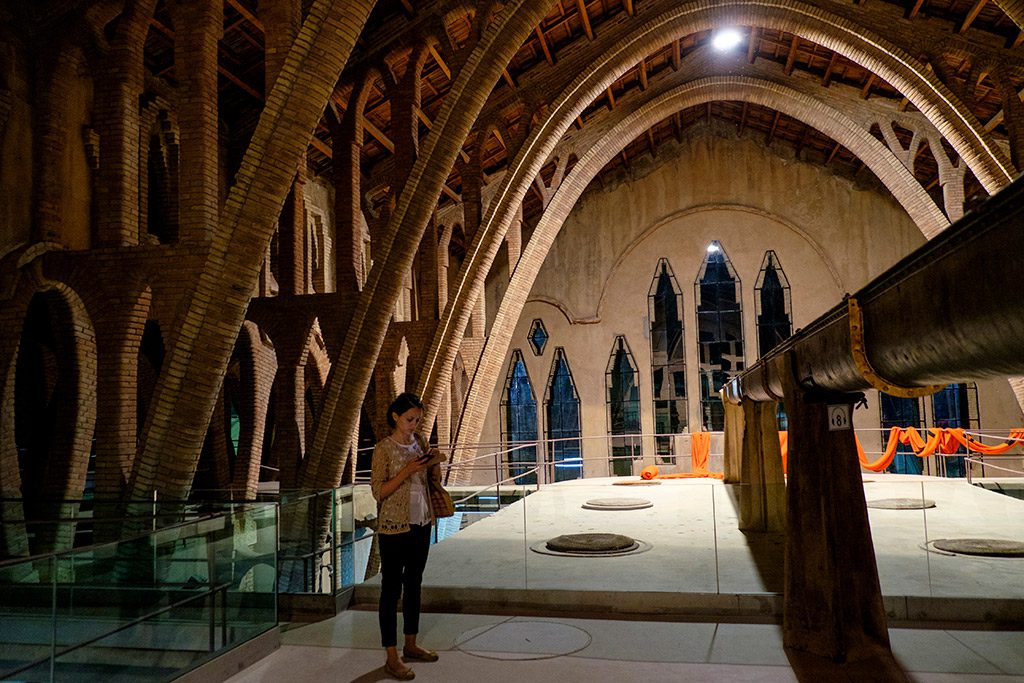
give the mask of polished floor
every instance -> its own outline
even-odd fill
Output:
[[[778,593],[782,582],[781,537],[744,534],[736,530],[736,489],[718,482],[675,480],[652,486],[619,487],[611,479],[568,482],[547,487],[499,513],[476,522],[432,548],[425,582],[421,643],[442,653],[439,663],[415,663],[418,681],[727,681],[892,680],[891,675],[869,669],[816,671],[790,661],[781,646]],[[930,544],[940,538],[989,538],[1024,541],[1024,502],[957,481],[893,475],[864,475],[866,500],[898,498],[933,501],[936,507],[912,510],[869,510],[879,573],[890,621],[890,639],[898,665],[915,681],[1024,681],[1024,632],[1015,630],[1024,620],[1024,559],[977,558],[934,552]],[[286,627],[282,649],[234,677],[231,681],[386,680],[374,609],[378,586],[374,579],[357,587],[355,608],[321,623]],[[586,532],[626,534],[644,543],[639,553],[614,557],[562,557],[538,551],[555,535]],[[651,507],[618,511],[584,509],[586,502],[606,498],[645,499]]]

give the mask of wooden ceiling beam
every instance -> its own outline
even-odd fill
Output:
[[[679,39],[672,41],[671,63],[673,71],[679,71],[681,64],[681,44]],[[1021,34],[1024,34],[1023,30]]]
[[[1011,44],[1010,49],[1018,47],[1022,44],[1024,44],[1024,30],[1021,30]]]
[[[650,153],[652,158],[656,158],[656,146],[652,128],[648,128],[646,131],[646,137],[648,144]]]
[[[765,142],[765,146],[770,146],[772,141],[781,117],[781,112],[776,111],[773,122],[767,134]]]
[[[364,115],[361,117],[363,129],[367,132],[391,153],[394,154],[395,149],[392,141]]]
[[[989,0],[975,0],[974,4],[969,11],[960,27],[958,28],[957,33],[961,34],[965,33],[978,16]]]
[[[633,17],[635,12],[633,0],[624,0],[623,3],[625,10],[629,16]]]
[[[638,67],[639,71],[639,76],[640,86],[641,90],[646,90],[648,87],[647,64],[645,58],[642,58],[639,63]]]
[[[745,127],[748,115],[749,109],[749,104],[746,100],[743,103],[740,122],[739,123],[738,131],[741,135]]]
[[[554,57],[549,47],[542,28],[538,25],[535,29],[535,33],[537,37],[543,53],[549,65],[554,65],[555,61]]]
[[[265,32],[263,23],[254,14],[241,4],[240,0],[225,0],[225,3],[234,9],[243,17],[255,28],[261,32]]]
[[[906,18],[911,19],[915,18],[920,11],[923,7],[925,0],[915,0],[914,4],[908,13]]]
[[[672,119],[673,126],[675,135],[677,142],[682,142],[682,136],[683,130],[681,120],[681,116],[678,111],[673,114]]]
[[[828,157],[825,162],[826,166],[833,160],[841,148],[841,143],[836,142]]]
[[[592,41],[596,39],[591,25],[588,11],[586,8],[585,0],[576,0],[578,11],[586,34],[589,40]]]
[[[240,89],[254,98],[262,102],[264,98],[263,94],[255,88],[230,71],[222,65],[218,63],[217,69],[219,74],[224,76],[227,80]],[[158,31],[162,33],[173,41],[175,38],[175,32],[156,18],[152,18],[149,24]],[[173,64],[158,75],[163,76],[173,68]]]
[[[415,12],[410,0],[400,0],[402,6],[406,11],[409,16],[414,16]]]
[[[832,56],[827,66],[822,78],[821,85],[824,87],[828,87],[831,79],[832,73],[839,59],[839,52],[833,52]]]
[[[754,64],[759,51],[759,46],[762,29],[756,27],[751,30],[751,34],[748,43],[747,59],[749,64]]]
[[[448,79],[451,80],[452,75],[449,67],[439,52],[435,44],[432,41],[428,46],[429,53],[437,64],[438,66]]]
[[[314,135],[310,142],[310,146],[315,148],[322,153],[329,159],[333,158],[331,147]]]
[[[502,76],[508,85],[513,88],[517,88],[517,83],[510,73],[507,68],[502,70]]]
[[[870,94],[870,91],[877,77],[875,73],[870,73],[867,78],[863,87],[861,91],[861,98],[867,100]]]
[[[792,74],[795,64],[796,57],[800,40],[799,36],[794,35],[791,41],[785,67],[785,72],[787,76]]]
[[[615,109],[615,98],[611,86],[606,89],[607,98],[608,96],[609,108],[613,112]]]

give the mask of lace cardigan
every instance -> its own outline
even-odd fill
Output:
[[[372,458],[371,491],[378,504],[377,533],[386,534],[395,534],[407,532],[410,528],[410,479],[403,480],[391,495],[382,500],[380,495],[384,482],[395,477],[406,463],[405,454],[401,446],[389,438],[384,438],[376,444]],[[440,464],[434,464],[426,472],[428,479],[440,481]],[[422,436],[416,433],[415,437],[424,454],[431,449]]]

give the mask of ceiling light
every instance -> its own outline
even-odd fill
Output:
[[[728,28],[717,31],[712,38],[712,46],[719,51],[729,51],[742,41],[742,36],[738,30],[732,28]]]
[[[709,253],[714,253],[719,252],[720,248],[717,242],[712,242],[707,246],[706,251]]]

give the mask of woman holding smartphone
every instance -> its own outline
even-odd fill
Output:
[[[431,527],[434,520],[427,488],[427,476],[436,475],[430,468],[438,468],[444,459],[436,448],[431,448],[417,432],[422,418],[423,407],[418,397],[409,392],[398,396],[388,409],[387,420],[393,432],[376,444],[372,459],[371,490],[378,503],[378,535],[382,581],[378,614],[382,645],[386,651],[385,671],[398,680],[412,680],[416,674],[402,660],[437,661],[438,653],[423,648],[416,643],[419,626],[421,584],[430,544]],[[403,622],[404,644],[401,658],[397,650],[397,604],[403,593]]]

